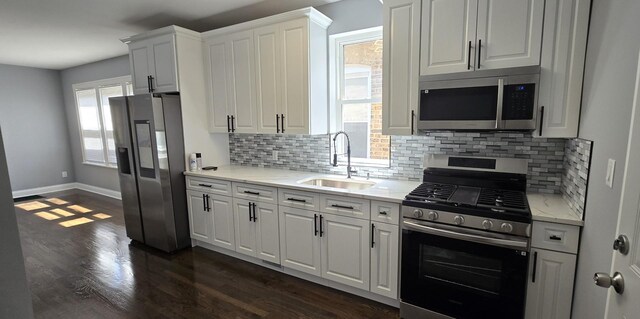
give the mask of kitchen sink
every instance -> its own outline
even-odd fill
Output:
[[[297,182],[301,184],[334,188],[354,190],[360,190],[367,189],[374,186],[377,183],[370,181],[364,181],[343,179],[333,178],[312,178],[299,181]]]

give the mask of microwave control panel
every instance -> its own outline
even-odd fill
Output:
[[[535,84],[531,83],[532,84],[521,84],[505,85],[504,89],[503,104],[503,120],[527,120],[532,119],[535,105]]]

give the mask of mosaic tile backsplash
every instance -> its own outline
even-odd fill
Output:
[[[583,219],[586,200],[586,194],[590,165],[590,160],[593,142],[582,139],[571,139],[566,141],[565,150],[564,167],[561,187],[562,195],[569,204],[569,206]]]
[[[369,173],[371,177],[418,181],[422,179],[423,156],[428,153],[453,155],[522,158],[529,160],[528,185],[528,192],[561,193],[563,176],[565,169],[565,153],[566,139],[533,138],[530,133],[502,133],[430,132],[420,136],[391,136],[391,167],[355,167],[360,177]],[[330,166],[330,145],[328,135],[285,135],[263,134],[230,134],[230,154],[232,164],[337,174],[347,174],[344,166],[334,167]],[[273,151],[278,151],[278,160],[273,160]]]

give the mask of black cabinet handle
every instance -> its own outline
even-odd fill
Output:
[[[479,70],[481,67],[480,62],[481,64],[481,50],[482,46],[481,43],[481,39],[479,39],[478,42],[478,56],[477,65]]]
[[[555,235],[551,235],[549,238],[550,240],[559,241],[563,238],[560,237]]]
[[[235,130],[235,116],[233,115],[231,115],[231,132],[235,132],[236,128]]]
[[[148,82],[148,87],[149,93],[155,92],[154,91],[155,89],[153,87],[153,78],[154,80],[153,76],[149,75],[147,78]]]
[[[251,203],[251,205],[253,208],[253,222],[256,222],[257,220],[256,214],[256,210],[257,204],[255,203]]]
[[[537,252],[534,252],[534,257],[532,273],[532,282],[535,283],[536,279],[537,261]]]
[[[203,206],[203,210],[206,211],[207,211],[207,205],[206,198],[206,194],[202,194]]]
[[[355,208],[352,206],[345,206],[336,204],[332,204],[331,206],[336,208],[347,209],[353,210]]]
[[[208,212],[212,211],[211,210],[211,207],[209,203],[210,197],[208,194],[204,196],[206,196],[206,202],[205,200],[206,205],[206,209],[204,209]]]
[[[302,203],[306,203],[306,200],[304,199],[291,198],[287,198],[288,201],[298,202]]]
[[[317,219],[318,215],[316,214],[314,214],[314,236],[317,236],[318,234]]]
[[[231,118],[228,114],[227,117],[227,121],[228,131],[230,134],[231,130],[231,126],[230,122]]]
[[[244,191],[245,194],[247,194],[259,196],[261,194],[258,192],[248,191]]]
[[[375,226],[372,222],[371,226],[372,224],[371,235],[371,248],[374,248],[375,244],[374,238],[375,236]]]
[[[379,214],[382,215],[386,215],[389,213],[386,211],[380,211]]]
[[[540,123],[539,132],[539,136],[542,136],[543,127],[544,115],[544,106],[541,106],[540,109]]]
[[[284,114],[281,114],[281,133],[284,133],[285,131],[285,125],[284,120],[285,118]]]
[[[276,119],[277,133],[280,133],[280,125],[279,120],[280,122],[279,116],[280,118],[279,114],[276,114]]]
[[[206,184],[204,184],[201,183],[197,185],[200,186],[210,188],[212,187],[212,185]]]
[[[472,41],[469,41],[468,46],[468,70],[470,70],[471,66],[471,45]]]
[[[415,116],[415,112],[413,109],[411,112],[411,135],[415,134],[414,133],[414,126]]]
[[[319,230],[320,237],[323,237],[323,224],[322,219],[323,221],[323,216],[321,215],[319,215],[319,224],[320,232]]]

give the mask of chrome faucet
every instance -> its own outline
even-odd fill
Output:
[[[341,134],[344,134],[347,140],[347,178],[351,178],[352,173],[357,173],[357,171],[353,170],[352,171],[351,162],[351,155],[350,140],[348,134],[344,131],[338,131],[333,138],[334,148],[333,162],[332,166],[337,167],[338,165],[337,157],[338,158],[336,142],[337,137]]]

